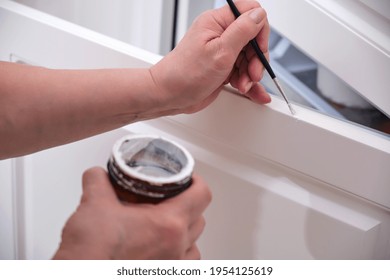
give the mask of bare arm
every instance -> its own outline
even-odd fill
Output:
[[[0,62],[0,136],[0,158],[12,157],[37,151],[46,148],[74,141],[107,131],[135,121],[158,116],[162,112],[156,112],[156,108],[161,110],[149,69],[63,70],[53,70],[4,62]]]
[[[0,159],[18,156],[74,141],[104,132],[140,120],[181,113],[191,113],[201,110],[215,100],[224,84],[229,83],[253,101],[262,104],[270,102],[270,97],[258,82],[262,76],[263,68],[252,49],[245,47],[251,39],[256,38],[263,52],[268,55],[268,43],[269,27],[266,14],[257,1],[237,1],[237,6],[243,14],[236,20],[228,6],[207,12],[199,16],[177,47],[158,63],[149,69],[57,70],[0,62]]]

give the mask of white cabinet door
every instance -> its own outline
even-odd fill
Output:
[[[52,257],[60,239],[61,228],[78,203],[81,192],[81,174],[86,168],[96,165],[105,166],[113,142],[126,133],[152,133],[170,137],[189,149],[196,159],[196,171],[206,178],[212,190],[214,199],[206,213],[207,227],[199,242],[204,259],[390,259],[390,142],[388,138],[354,125],[296,106],[297,116],[292,117],[283,101],[275,97],[270,105],[258,106],[235,94],[227,87],[214,104],[202,112],[192,115],[182,115],[133,124],[114,131],[71,144],[12,160],[13,175],[1,189],[0,204],[12,200],[12,218],[8,225],[13,227],[13,235],[1,227],[0,235],[8,238],[0,240],[1,249],[9,242],[15,242],[9,253],[1,258],[43,259]],[[147,67],[158,61],[160,57],[109,38],[10,2],[1,0],[0,60],[18,60],[55,68],[135,67]],[[9,174],[6,169],[0,169],[0,175]],[[7,214],[2,214],[0,219],[7,219]]]
[[[50,0],[13,0],[15,1],[24,4],[33,8],[55,16],[98,32],[152,52],[164,54],[170,50],[172,42],[174,0],[147,0],[139,1],[117,0],[58,0],[54,1]]]
[[[390,97],[389,93],[390,83],[389,75],[390,71],[390,1],[382,0],[369,1],[361,0],[259,0],[267,12],[271,26],[290,40],[306,53],[334,73],[358,92],[369,101],[388,115],[390,115]]]
[[[4,160],[0,162],[0,225],[1,223],[0,232],[0,259],[15,258],[15,252],[16,248],[13,246],[16,244],[14,226],[14,222],[13,218],[14,212],[13,206],[14,204],[12,200],[13,196],[12,179],[13,179],[12,172],[13,167],[12,164],[12,160]]]

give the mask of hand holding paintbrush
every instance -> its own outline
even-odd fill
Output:
[[[274,72],[265,56],[261,50],[256,40],[257,39],[251,39],[250,43],[261,62],[266,69],[269,74],[274,82],[277,88],[286,102],[292,115],[296,114],[288,100],[286,95],[283,90],[274,73]],[[235,5],[233,1],[234,0],[227,0],[227,2],[233,13],[236,18],[238,18],[241,14]]]
[[[179,112],[189,113],[198,111],[210,104],[218,95],[224,84],[230,83],[236,89],[256,103],[261,104],[269,103],[272,99],[265,89],[259,82],[262,77],[264,68],[253,49],[248,43],[252,39],[257,37],[261,48],[264,52],[268,47],[269,27],[265,11],[257,1],[241,1],[236,3],[243,14],[237,20],[227,5],[218,9],[208,11],[199,16],[194,22],[186,34],[173,51],[151,69],[155,81],[163,90],[162,96],[172,96],[168,105],[175,105]]]

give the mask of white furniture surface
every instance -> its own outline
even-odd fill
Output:
[[[192,115],[181,115],[132,124],[123,128],[78,142],[40,152],[32,155],[0,162],[0,224],[0,257],[4,259],[46,259],[52,256],[58,244],[62,227],[78,204],[81,192],[81,174],[87,168],[97,165],[105,166],[114,140],[128,133],[154,133],[171,138],[186,147],[196,159],[196,171],[206,178],[213,193],[213,201],[206,212],[206,230],[198,242],[204,259],[390,259],[390,139],[358,126],[331,118],[298,106],[296,117],[291,117],[284,102],[276,97],[270,105],[259,106],[235,94],[227,87],[214,104],[202,112]],[[156,55],[10,1],[0,0],[0,42],[0,59],[27,62],[54,68],[146,67],[161,59]]]
[[[376,1],[354,0],[261,0],[261,4],[267,11],[268,17],[272,27],[310,56],[334,73],[369,101],[389,116],[390,112],[390,81],[388,77],[390,72],[390,1],[374,0]]]
[[[171,37],[173,24],[174,0],[145,0],[139,1],[117,0],[58,0],[54,1],[50,0],[15,0],[15,1],[26,5],[55,16],[119,40],[155,53],[164,54],[170,50],[171,46]]]

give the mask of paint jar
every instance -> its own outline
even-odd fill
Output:
[[[180,193],[189,187],[192,182],[192,176],[194,165],[194,160],[190,153],[183,147],[175,142],[162,137],[151,135],[129,135],[118,140],[113,146],[112,153],[107,165],[110,180],[118,197],[121,201],[135,203],[157,203],[167,198],[172,197]]]

